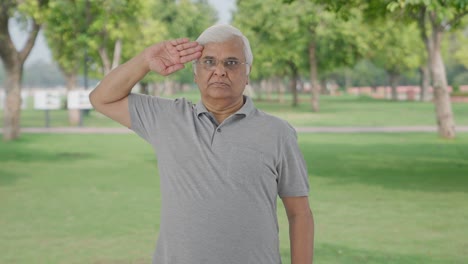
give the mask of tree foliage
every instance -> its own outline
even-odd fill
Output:
[[[238,1],[238,11],[235,15],[235,22],[253,41],[253,49],[257,59],[254,67],[253,78],[263,78],[275,75],[283,76],[289,74],[292,80],[296,68],[302,76],[310,77],[314,93],[313,98],[318,96],[318,84],[321,78],[337,68],[354,65],[357,59],[363,56],[367,48],[366,32],[353,30],[360,25],[361,16],[358,9],[350,10],[348,19],[344,19],[328,9],[317,1],[307,1],[303,0],[293,1],[270,0],[266,1],[255,0],[257,1]],[[313,103],[313,109],[318,110],[317,102]],[[291,91],[295,92],[295,87],[291,87]]]

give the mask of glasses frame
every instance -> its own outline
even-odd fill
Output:
[[[209,71],[213,71],[217,68],[219,63],[222,63],[223,68],[226,70],[232,71],[232,72],[236,71],[240,69],[241,65],[250,65],[250,64],[246,62],[242,62],[234,59],[227,59],[221,60],[214,58],[208,58],[206,59],[196,60],[195,63],[201,65],[204,70]],[[234,61],[238,63],[232,69],[228,64],[226,67],[226,62],[229,61]],[[212,60],[216,62],[212,65],[208,65],[202,61],[205,60]]]

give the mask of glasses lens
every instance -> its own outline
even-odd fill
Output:
[[[226,70],[234,71],[237,70],[242,63],[237,60],[223,60],[219,61],[216,59],[208,58],[210,59],[204,59],[199,62],[203,67],[206,70],[210,71],[215,70],[215,69],[220,61]]]
[[[225,68],[229,69],[230,70],[236,70],[240,64],[240,62],[235,60],[225,60],[223,64]]]
[[[202,64],[205,69],[207,70],[211,70],[215,68],[218,63],[219,62],[215,59],[204,59],[203,61],[202,59]]]

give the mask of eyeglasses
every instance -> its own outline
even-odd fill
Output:
[[[214,58],[204,58],[200,60],[195,61],[197,62],[195,63],[202,65],[203,69],[207,70],[208,71],[212,71],[216,69],[217,65],[221,62],[225,69],[229,70],[230,71],[235,71],[239,69],[241,65],[248,65],[248,63],[246,62],[241,62],[237,60],[233,59],[222,60],[218,60]]]

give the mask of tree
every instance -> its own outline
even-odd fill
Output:
[[[249,39],[254,55],[254,63],[251,78],[256,79],[271,78],[275,76],[285,77],[289,75],[290,90],[293,96],[292,105],[295,106],[298,104],[297,87],[297,81],[301,73],[306,69],[307,61],[307,57],[300,56],[306,52],[306,40],[299,30],[299,24],[293,9],[276,0],[268,0],[266,1],[238,1],[237,6],[238,11],[234,16],[234,24],[238,26]]]
[[[20,134],[21,93],[21,80],[23,72],[23,65],[33,47],[42,23],[42,18],[48,2],[47,0],[27,0],[23,1],[5,0],[0,5],[0,54],[6,73],[5,90],[6,88],[6,101],[4,111],[3,128],[3,139],[7,141],[17,139]],[[18,18],[22,20],[24,24],[28,26],[28,35],[25,45],[18,51],[13,42],[8,28],[10,19]]]
[[[107,74],[120,63],[124,48],[134,51],[135,46],[141,47],[142,33],[152,34],[158,32],[160,27],[153,28],[155,25],[146,23],[150,15],[144,10],[151,10],[150,1],[146,0],[130,1],[117,1],[101,0],[97,1],[83,0],[76,1],[68,0],[53,0],[50,4],[50,12],[45,29],[47,39],[54,58],[60,67],[66,78],[67,91],[75,89],[78,76],[80,72],[85,74],[89,65],[89,57],[93,58],[93,62],[101,62],[90,65],[94,66],[94,76],[101,76]],[[69,110],[69,123],[76,126],[79,122],[80,110]],[[149,26],[151,31],[146,30],[143,26]],[[143,20],[146,24],[142,24]]]
[[[357,9],[350,11],[351,16],[346,20],[336,16],[333,12],[329,12],[324,6],[314,1],[301,0],[293,1],[270,0],[268,1],[238,1],[238,13],[235,21],[240,24],[244,31],[250,31],[263,41],[258,53],[267,55],[260,57],[275,62],[270,64],[290,69],[291,80],[296,79],[296,67],[302,73],[309,75],[312,86],[312,98],[311,103],[313,111],[319,111],[320,78],[333,69],[353,65],[366,48],[366,43],[363,39],[364,33],[354,30],[360,19],[360,14]],[[294,81],[290,90],[295,93]]]
[[[106,75],[120,64],[123,46],[125,41],[130,41],[129,45],[136,40],[127,38],[132,30],[138,30],[139,26],[137,17],[142,10],[144,0],[100,0],[90,1],[83,0],[88,4],[85,14],[88,26],[84,36],[89,54],[98,64],[101,75]]]
[[[465,28],[465,29],[459,32],[454,36],[455,44],[457,48],[454,55],[456,61],[463,65],[467,70],[468,68],[468,45],[466,45],[468,42],[468,27]]]
[[[434,100],[436,112],[436,117],[439,135],[444,138],[454,138],[456,134],[455,129],[455,125],[450,97],[448,89],[445,65],[442,57],[441,48],[442,39],[446,31],[452,30],[458,26],[462,18],[468,14],[468,0],[446,1],[404,0],[393,0],[388,5],[389,11],[395,11],[399,10],[417,21],[420,29],[421,35],[426,47],[430,64],[430,67],[434,92]]]
[[[82,68],[85,57],[85,50],[86,42],[85,34],[86,28],[86,5],[85,1],[58,0],[52,0],[49,4],[49,12],[44,29],[46,38],[54,60],[56,61],[66,80],[66,89],[69,91],[76,89],[78,75]],[[69,125],[78,125],[80,120],[80,109],[68,109]]]
[[[438,128],[438,132],[441,137],[450,139],[455,137],[455,126],[450,98],[447,86],[447,80],[444,63],[441,51],[441,44],[445,32],[458,28],[462,19],[468,14],[468,0],[445,1],[439,0],[369,0],[365,1],[361,0],[353,0],[349,1],[341,0],[336,1],[326,0],[319,0],[334,10],[345,10],[351,7],[359,7],[364,9],[367,17],[372,18],[383,16],[390,16],[390,19],[397,19],[409,21],[414,21],[418,24],[421,38],[425,44],[434,92],[434,101],[436,112],[436,119]]]
[[[392,91],[392,99],[397,101],[397,86],[402,73],[410,71],[415,69],[422,64],[422,57],[419,51],[423,49],[421,40],[418,37],[418,30],[415,24],[404,24],[397,21],[386,19],[374,22],[372,25],[373,30],[371,30],[372,37],[370,41],[371,47],[369,54],[375,65],[384,69],[388,73],[389,81]]]

